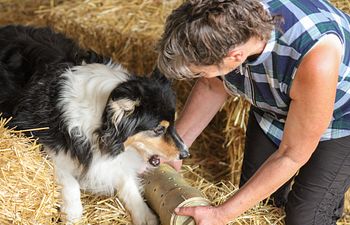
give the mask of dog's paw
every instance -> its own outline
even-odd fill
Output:
[[[81,219],[83,212],[83,208],[81,204],[74,204],[76,205],[71,205],[66,207],[64,206],[63,205],[62,210],[65,214],[65,220],[67,225],[73,224],[77,222]]]
[[[141,209],[138,213],[137,210],[132,216],[133,224],[136,225],[159,225],[159,222],[157,216],[153,214],[153,213],[146,205],[142,211]]]

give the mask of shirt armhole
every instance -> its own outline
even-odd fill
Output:
[[[304,57],[307,56],[310,51],[314,49],[317,44],[321,42],[325,37],[329,37],[329,35],[335,36],[335,37],[339,38],[340,41],[342,45],[344,45],[344,41],[340,35],[334,32],[328,32],[330,33],[326,33],[320,37],[317,41],[313,43],[312,47],[303,55],[299,62],[296,66],[294,71],[291,77],[293,77],[292,78],[287,90],[288,95],[290,95],[290,91],[295,77],[298,70],[298,68]],[[342,54],[341,61],[343,61],[344,54],[345,48],[343,48],[343,52]]]

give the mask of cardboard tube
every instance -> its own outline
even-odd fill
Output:
[[[196,206],[209,206],[211,202],[203,197],[199,190],[189,185],[177,171],[167,164],[161,164],[159,167],[144,175],[145,190],[144,195],[150,207],[158,214],[162,225],[195,225],[194,221],[191,217],[179,216],[174,213],[174,209],[177,207]]]

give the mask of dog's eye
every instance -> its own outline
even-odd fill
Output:
[[[166,129],[164,126],[161,125],[157,126],[157,127],[153,129],[154,134],[157,136],[159,136],[165,133],[165,129]]]

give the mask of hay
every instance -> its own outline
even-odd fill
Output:
[[[74,0],[70,1],[40,0],[0,0],[0,24],[15,23],[52,26],[56,31],[61,31],[77,41],[84,47],[90,48],[105,55],[111,56],[115,60],[119,62],[129,70],[138,74],[144,74],[150,72],[153,67],[156,56],[154,46],[162,31],[165,18],[183,0],[131,0],[126,2],[122,0]],[[224,201],[236,192],[239,180],[245,136],[246,124],[250,105],[239,97],[230,99],[191,148],[192,158],[185,161],[186,165],[183,172],[185,176],[192,185],[199,188],[215,205]],[[81,224],[130,224],[130,217],[116,197],[98,197],[83,193],[84,218]],[[262,202],[237,219],[233,224],[283,224],[284,213],[281,209],[274,208]],[[181,110],[193,83],[189,81],[175,82],[178,98],[178,109]],[[346,204],[346,213],[338,225],[350,224],[350,193],[347,193]],[[332,1],[340,8],[350,11],[350,2],[346,0]]]
[[[110,197],[100,197],[87,194],[83,194],[82,198],[84,209],[84,218],[77,225],[90,224],[118,224],[123,225],[132,223],[131,222],[130,216],[116,196]],[[194,187],[198,188],[203,194],[207,198],[212,201],[213,205],[217,205],[225,201],[239,189],[229,181],[222,181],[217,183],[213,183],[203,178],[200,174],[204,172],[198,167],[188,166],[184,166],[181,172],[189,183]],[[262,225],[283,225],[284,214],[283,210],[266,204],[262,202],[257,205],[230,223],[228,224],[239,224]]]
[[[348,13],[350,13],[350,1],[348,0],[330,0],[331,4],[332,3],[338,8]]]
[[[12,0],[0,0],[0,24],[9,24],[13,23],[20,24],[33,24],[40,25],[36,14],[35,13],[36,10],[41,7],[48,7],[53,6],[53,1],[41,0],[26,0],[22,1],[18,0],[10,1]]]
[[[187,181],[200,190],[206,198],[210,200],[214,205],[218,205],[224,202],[237,192],[238,190],[237,186],[233,184],[229,181],[221,181],[214,183],[207,180],[201,176],[203,172],[199,166],[195,166],[185,165],[182,172]],[[251,225],[283,225],[284,213],[282,209],[270,206],[266,202],[260,203],[237,218],[228,224]]]
[[[58,196],[58,190],[53,181],[53,169],[51,164],[40,152],[40,147],[35,140],[25,137],[20,133],[13,130],[9,130],[5,128],[7,120],[0,119],[0,209],[0,224],[51,224],[53,216],[56,212]]]
[[[130,71],[139,74],[150,72],[154,64],[156,55],[154,49],[156,41],[163,27],[162,22],[174,7],[179,4],[180,0],[170,0],[166,1],[154,0],[131,0],[126,3],[124,0],[111,0],[103,1],[99,0],[83,1],[67,1],[54,7],[41,7],[41,9],[36,11],[37,16],[48,25],[53,27],[58,31],[65,33],[69,36],[78,41],[83,47],[90,48],[96,51],[112,57],[123,65]]]

